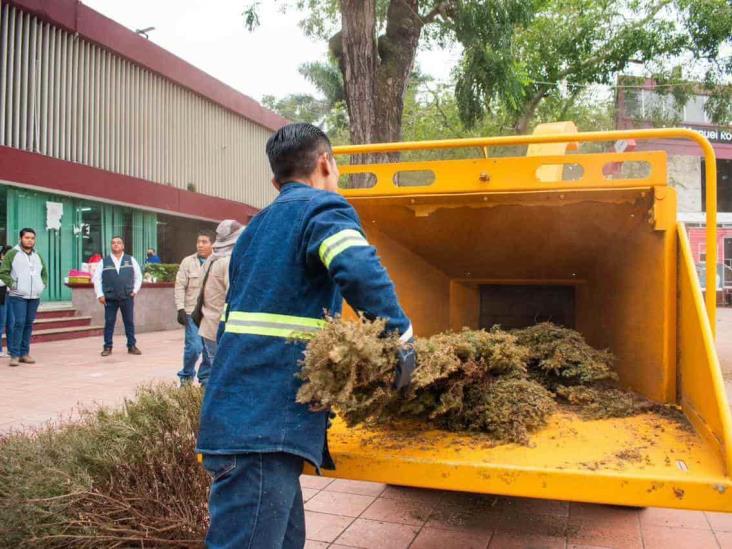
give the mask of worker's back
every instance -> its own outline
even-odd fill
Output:
[[[254,218],[239,240],[232,254],[230,268],[230,286],[225,318],[225,328],[220,338],[216,361],[207,387],[202,412],[202,426],[198,447],[203,452],[226,453],[287,451],[320,465],[327,414],[310,412],[306,406],[294,403],[294,395],[299,385],[296,375],[307,336],[322,325],[323,312],[340,313],[342,298],[322,263],[308,262],[304,246],[304,223],[310,209],[317,209],[320,203],[335,200],[346,204],[342,197],[298,183],[285,184],[278,198]]]

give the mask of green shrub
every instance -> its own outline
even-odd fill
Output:
[[[171,385],[155,385],[139,389],[135,399],[127,401],[121,409],[104,409],[82,412],[80,421],[45,427],[39,430],[13,433],[0,438],[0,547],[60,547],[201,546],[208,522],[207,509],[208,477],[196,459],[194,451],[202,391],[196,387],[177,388]]]
[[[154,282],[174,282],[179,268],[179,264],[155,264],[147,263],[144,268],[144,274],[152,277]]]

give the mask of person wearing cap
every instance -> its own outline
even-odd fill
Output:
[[[199,334],[202,338],[211,363],[213,366],[217,348],[217,334],[221,317],[224,310],[226,297],[229,286],[229,267],[230,259],[234,246],[245,227],[235,220],[224,220],[218,225],[212,254],[204,267],[204,276],[197,306],[201,314],[199,329]]]
[[[387,332],[397,334],[402,342],[395,361],[393,384],[398,390],[408,385],[415,365],[411,322],[400,305],[393,284],[371,244],[367,240],[355,209],[337,192],[338,170],[327,134],[311,124],[292,124],[282,127],[269,138],[266,149],[279,196],[252,219],[238,239],[230,258],[228,295],[219,333],[217,356],[204,392],[196,452],[202,454],[202,463],[212,480],[209,496],[209,527],[205,541],[206,548],[268,548],[301,549],[305,543],[305,524],[302,492],[299,479],[306,461],[318,469],[334,467],[326,442],[329,410],[313,410],[295,400],[302,381],[298,376],[307,341],[325,325],[324,312],[339,315],[344,300],[368,318],[384,318]]]

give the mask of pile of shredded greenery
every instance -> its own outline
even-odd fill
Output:
[[[583,417],[590,419],[628,416],[653,410],[656,405],[633,393],[619,388],[613,366],[614,357],[608,351],[593,349],[577,331],[546,323],[510,332],[499,329],[447,332],[416,340],[417,366],[409,386],[399,392],[392,387],[399,339],[394,335],[384,335],[384,320],[369,321],[363,318],[355,322],[330,318],[325,328],[308,344],[301,370],[302,385],[296,400],[315,409],[334,408],[350,427],[367,421],[386,422],[402,419],[417,419],[446,430],[484,432],[503,442],[528,443],[530,433],[544,426],[559,403],[576,410]]]

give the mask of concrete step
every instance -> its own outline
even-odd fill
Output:
[[[36,316],[37,321],[39,319],[62,318],[71,317],[75,316],[77,312],[73,307],[69,307],[67,308],[60,308],[56,309],[44,310],[39,309]]]
[[[103,326],[95,325],[81,326],[61,328],[54,328],[38,330],[34,329],[31,339],[31,343],[37,343],[81,338],[88,337],[99,337],[103,336]]]

